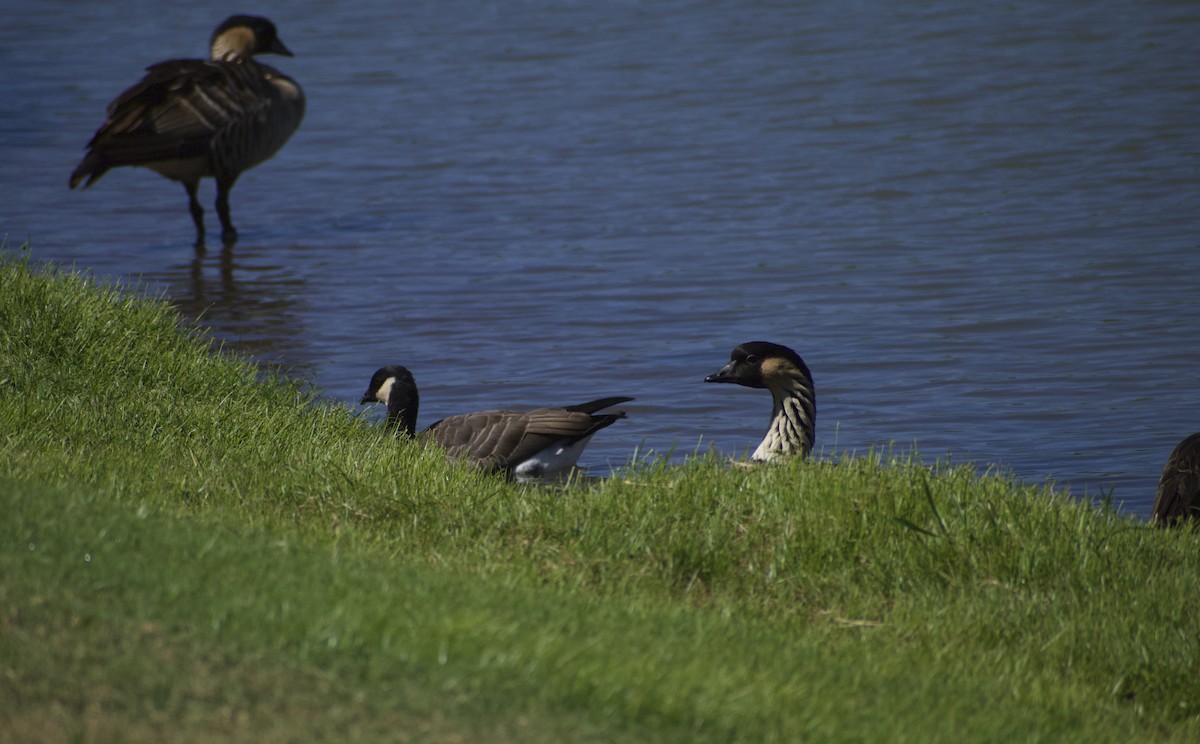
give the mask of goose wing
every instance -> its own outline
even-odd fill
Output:
[[[1200,516],[1200,451],[1200,433],[1195,433],[1180,442],[1170,456],[1161,475],[1156,494],[1152,515],[1153,520],[1165,525],[1174,524],[1185,518]]]
[[[527,412],[488,411],[449,417],[433,424],[424,433],[446,449],[448,456],[468,459],[490,470],[510,470],[555,443],[569,444],[588,436],[624,417],[623,412],[596,416],[584,411],[564,408],[542,408]],[[620,402],[629,399],[608,399]]]
[[[72,186],[85,176],[91,176],[88,185],[110,167],[207,156],[219,147],[222,137],[235,136],[236,130],[267,121],[272,107],[280,108],[283,102],[279,86],[272,84],[267,68],[249,59],[229,61],[178,59],[161,62],[149,67],[143,79],[125,91],[109,105],[107,119],[88,144],[89,154],[72,176]],[[296,114],[288,136],[298,126],[303,109]]]

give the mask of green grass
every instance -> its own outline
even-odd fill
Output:
[[[746,469],[703,457],[681,466],[643,465],[616,479],[564,488],[521,488],[443,461],[437,453],[391,439],[344,407],[318,403],[305,387],[225,356],[167,307],[11,256],[0,262],[0,670],[0,741],[346,741],[1194,741],[1200,736],[1200,535],[1162,531],[1053,491],[891,454]]]

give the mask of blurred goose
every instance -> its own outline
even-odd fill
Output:
[[[1162,526],[1174,526],[1186,520],[1200,518],[1200,431],[1186,438],[1177,445],[1164,466],[1157,489],[1151,520]]]
[[[222,227],[222,242],[231,246],[238,236],[229,215],[228,194],[242,172],[272,157],[298,128],[305,110],[305,96],[298,83],[274,69],[255,61],[253,55],[264,53],[292,56],[268,18],[237,14],[218,25],[211,38],[211,60],[175,59],[151,65],[142,80],[122,93],[107,108],[107,119],[87,145],[88,151],[69,179],[71,189],[85,179],[88,188],[112,167],[143,166],[185,186],[199,246],[204,242],[203,210],[196,197],[200,178],[214,177],[217,187],[216,207]]]
[[[603,408],[634,400],[629,397],[608,397],[573,406],[558,408],[540,408],[526,412],[493,410],[451,416],[436,422],[420,433],[419,439],[433,441],[445,449],[449,457],[467,459],[488,472],[505,472],[520,482],[542,482],[556,480],[571,471],[591,437],[598,431],[625,417],[624,412],[594,415]],[[410,371],[402,366],[394,365],[381,368],[374,374],[360,403],[383,402],[388,408],[387,424],[398,435],[415,436],[419,399],[416,384]]]
[[[812,377],[802,358],[791,349],[774,343],[756,341],[742,344],[733,349],[729,362],[717,372],[706,377],[705,383],[733,383],[753,388],[768,389],[774,398],[771,422],[764,438],[751,457],[757,461],[768,461],[788,456],[807,456],[812,450],[815,439],[815,391]]]

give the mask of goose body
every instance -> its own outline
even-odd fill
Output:
[[[119,95],[108,107],[106,120],[87,145],[88,152],[70,176],[69,187],[90,186],[113,167],[143,166],[185,186],[199,246],[203,245],[205,232],[202,209],[196,196],[200,178],[214,178],[218,187],[216,203],[224,243],[231,246],[238,236],[229,214],[228,193],[242,172],[272,157],[298,128],[305,111],[305,94],[294,80],[255,60],[254,55],[264,53],[293,56],[277,35],[274,23],[263,17],[236,15],[219,24],[210,41],[210,59],[174,59],[151,65],[143,79]]]
[[[1151,520],[1162,526],[1174,526],[1190,519],[1200,519],[1200,431],[1186,438],[1177,445],[1164,466],[1157,489]]]
[[[603,409],[633,400],[629,397],[608,397],[573,406],[540,408],[529,411],[492,410],[456,415],[441,419],[418,434],[416,428],[419,397],[411,372],[401,365],[380,368],[373,376],[360,402],[364,404],[374,402],[386,404],[388,411],[387,425],[399,435],[415,436],[420,440],[431,441],[444,449],[448,457],[467,460],[488,472],[503,472],[521,482],[545,482],[559,479],[571,472],[594,433],[625,417],[623,412],[598,414]]]
[[[766,389],[771,392],[773,403],[771,419],[766,435],[753,454],[752,459],[758,461],[769,461],[792,456],[806,457],[814,446],[816,409],[814,383],[810,372],[801,357],[788,347],[768,342],[756,341],[739,345],[731,351],[730,361],[717,372],[706,377],[705,383],[731,383],[753,388]]]

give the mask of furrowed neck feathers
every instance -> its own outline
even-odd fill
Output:
[[[811,378],[807,378],[797,369],[795,373],[772,379],[768,386],[773,398],[772,418],[765,437],[751,457],[755,460],[769,460],[783,456],[809,456],[815,442],[815,421],[816,411],[814,390]]]

